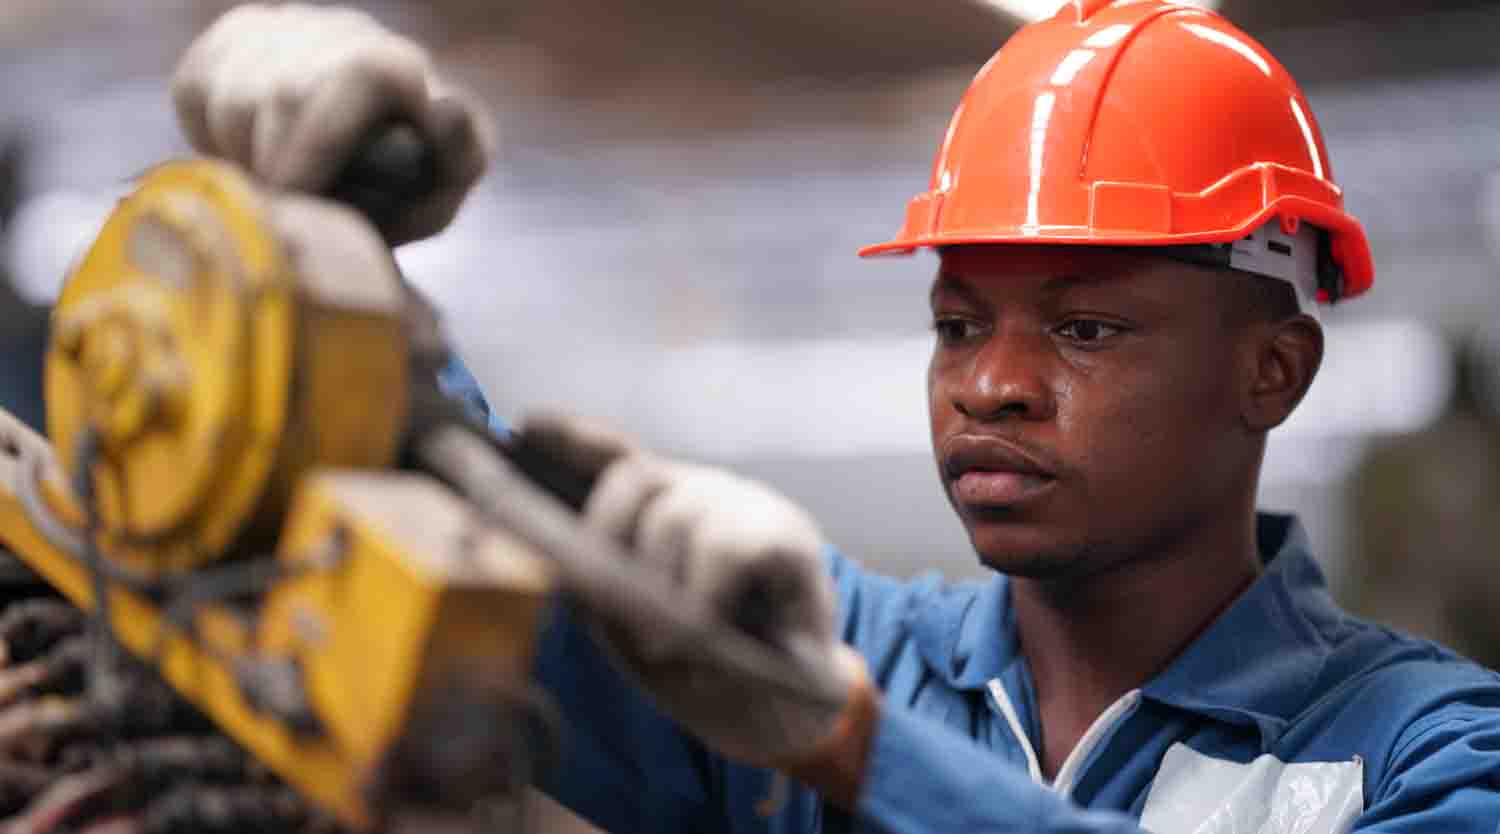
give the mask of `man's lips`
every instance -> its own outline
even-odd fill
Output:
[[[952,482],[954,494],[959,503],[972,508],[1002,508],[1014,506],[1039,494],[1055,483],[1053,479],[1010,472],[975,470],[970,470]]]
[[[958,503],[973,508],[1002,508],[1017,505],[1048,490],[1056,480],[1058,468],[1039,454],[1008,440],[990,436],[963,434],[951,437],[943,445],[943,470]]]

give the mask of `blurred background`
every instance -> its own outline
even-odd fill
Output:
[[[496,111],[502,145],[497,163],[448,233],[399,253],[407,272],[444,310],[451,333],[502,415],[549,403],[608,419],[660,447],[766,478],[811,509],[837,544],[874,567],[901,574],[937,569],[960,577],[980,571],[941,495],[928,450],[923,382],[928,343],[925,295],[934,259],[857,260],[854,249],[894,232],[908,197],[926,187],[930,161],[951,110],[972,74],[1023,20],[1052,12],[1058,0],[778,0],[509,0],[387,0],[363,5],[389,25],[420,37],[452,80],[479,93]],[[1220,10],[1269,46],[1301,81],[1319,117],[1350,208],[1367,223],[1380,271],[1374,294],[1328,312],[1329,348],[1324,371],[1296,419],[1273,437],[1262,503],[1302,514],[1339,595],[1356,609],[1450,642],[1492,664],[1500,663],[1500,442],[1500,281],[1500,4],[1447,0],[1221,0]],[[208,0],[5,0],[0,20],[0,370],[0,404],[33,420],[45,311],[71,259],[90,238],[127,179],[157,160],[185,153],[167,101],[167,74],[190,39],[231,3]]]

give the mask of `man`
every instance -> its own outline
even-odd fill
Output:
[[[727,675],[626,628],[584,624],[585,612],[565,613],[543,640],[538,670],[569,719],[568,755],[547,790],[611,831],[1172,832],[1495,831],[1500,811],[1500,679],[1436,647],[1351,619],[1334,607],[1296,521],[1253,511],[1265,435],[1291,413],[1315,377],[1323,349],[1314,303],[1362,293],[1374,274],[1362,229],[1343,209],[1312,113],[1294,82],[1261,46],[1212,13],[1151,0],[1074,0],[1052,19],[1020,31],[974,80],[939,150],[931,190],[911,201],[902,235],[872,252],[938,247],[943,259],[931,293],[935,341],[928,390],[938,474],[992,580],[976,584],[902,583],[868,574],[826,546],[811,519],[779,495],[727,473],[665,460],[569,419],[536,418],[521,430],[600,473],[582,516],[764,640],[826,666],[849,695],[840,710]],[[394,111],[427,131],[442,162],[442,187],[387,232],[396,241],[436,231],[450,218],[486,155],[477,114],[440,88],[420,51],[355,12],[299,7],[237,9],[202,37],[186,57],[175,87],[184,123],[199,149],[238,160],[280,187],[321,190],[369,128]],[[776,791],[776,771],[797,778],[795,790]]]

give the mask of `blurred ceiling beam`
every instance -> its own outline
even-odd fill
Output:
[[[765,81],[804,77],[846,79],[852,76],[906,75],[943,67],[973,64],[987,59],[1017,26],[1015,20],[976,0],[939,0],[917,4],[906,0],[823,0],[813,3],[736,0],[654,0],[643,4],[618,0],[552,0],[512,3],[500,8],[474,0],[434,0],[423,15],[429,22],[444,21],[443,38],[461,41],[478,33],[529,43],[568,67],[588,84],[604,84],[660,74],[694,73],[713,78]]]
[[[812,122],[875,128],[919,118],[939,120],[956,102],[965,79],[1014,31],[1018,21],[986,0],[821,0],[811,3],[788,0],[509,0],[369,0],[359,5],[429,45],[446,70],[495,105],[511,138],[592,144],[676,136],[711,136]],[[1224,13],[1266,41],[1307,87],[1444,73],[1488,74],[1500,66],[1489,40],[1500,27],[1500,7],[1477,0],[1424,0],[1419,13],[1408,0],[1222,0]],[[233,2],[229,0],[3,0],[8,10],[0,20],[0,45],[6,46],[7,71],[0,79],[0,113],[55,108],[57,102],[128,79],[159,84],[193,35]],[[833,87],[848,95],[819,95]]]
[[[642,78],[690,75],[706,80],[839,80],[898,77],[951,68],[978,68],[1018,26],[1018,16],[1001,11],[1010,0],[940,0],[918,4],[907,0],[822,0],[814,3],[741,0],[534,0],[503,5],[477,0],[438,0],[418,5],[388,0],[383,4],[413,25],[442,26],[428,30],[438,44],[498,38],[525,44],[547,56],[560,72],[556,92],[581,95],[628,86]],[[1479,0],[1305,0],[1204,0],[1242,27],[1273,44],[1286,41],[1307,55],[1295,69],[1301,77],[1326,78],[1420,73],[1424,67],[1443,69],[1497,64],[1490,33],[1496,32],[1497,3]]]
[[[1341,0],[1304,0],[1300,2],[1288,2],[1280,0],[1221,0],[1220,11],[1243,28],[1258,34],[1274,30],[1326,26],[1339,22],[1358,27],[1366,24],[1386,27],[1394,32],[1403,32],[1412,40],[1424,40],[1429,36],[1418,28],[1402,26],[1402,19],[1413,18],[1465,10],[1494,9],[1492,0]]]

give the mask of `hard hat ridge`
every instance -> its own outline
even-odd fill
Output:
[[[905,225],[894,240],[864,248],[860,254],[905,253],[928,246],[1008,243],[1137,246],[1181,246],[1234,243],[1278,220],[1285,235],[1296,235],[1303,221],[1326,233],[1328,257],[1319,286],[1323,300],[1359,294],[1373,283],[1373,265],[1363,228],[1345,210],[1312,109],[1288,72],[1260,44],[1211,11],[1162,0],[1071,0],[1052,18],[1024,27],[980,70],[956,111],[936,157],[929,189],[909,202]]]
[[[1075,23],[1085,23],[1094,13],[1103,8],[1114,4],[1115,0],[1070,0],[1059,9],[1058,15],[1066,14],[1071,9],[1074,13]]]
[[[1094,14],[1108,7],[1123,5],[1143,1],[1141,0],[1067,0],[1059,9],[1055,17],[1071,17],[1071,22],[1081,24],[1086,23]],[[1071,11],[1073,15],[1067,15]],[[1179,5],[1173,3],[1169,5]]]

